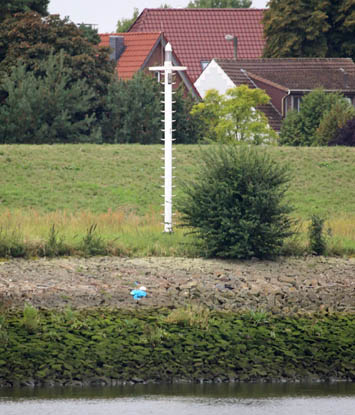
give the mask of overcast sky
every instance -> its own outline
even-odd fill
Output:
[[[132,17],[134,8],[138,8],[140,12],[145,8],[155,8],[166,3],[176,8],[182,7],[186,7],[190,0],[100,0],[96,1],[80,0],[50,0],[49,7],[50,14],[60,14],[61,17],[69,16],[72,21],[76,23],[82,23],[97,24],[100,33],[109,33],[115,31],[116,24],[119,19]],[[264,8],[268,0],[253,0],[253,8]]]

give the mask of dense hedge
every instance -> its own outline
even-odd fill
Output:
[[[338,378],[355,381],[355,315],[333,314],[294,316],[279,316],[258,312],[239,314],[223,314],[189,310],[132,311],[102,310],[77,312],[69,310],[62,312],[28,310],[24,314],[19,312],[8,312],[0,316],[0,385],[42,384],[49,383],[70,384],[78,382],[111,384],[112,380],[125,381],[240,381],[286,379],[321,379]]]

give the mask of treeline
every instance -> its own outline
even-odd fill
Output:
[[[338,145],[347,146],[355,146],[355,109],[351,102],[340,93],[332,93],[326,92],[322,89],[316,89],[302,97],[301,110],[291,110],[282,123],[278,141],[280,145],[305,146],[334,146]]]
[[[162,136],[161,127],[162,112],[160,85],[150,76],[140,72],[129,81],[123,81],[118,79],[113,62],[110,61],[108,48],[99,47],[100,38],[95,30],[85,26],[78,27],[67,19],[61,19],[56,15],[47,15],[45,7],[28,10],[31,3],[22,12],[12,14],[12,8],[0,23],[0,143],[30,143],[34,144],[91,142],[98,143],[159,143]],[[197,125],[189,115],[193,102],[192,98],[185,97],[182,90],[178,90],[175,96],[177,140],[181,143],[191,143],[199,140]]]

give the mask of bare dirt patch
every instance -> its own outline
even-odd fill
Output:
[[[212,309],[237,311],[247,309],[280,312],[329,310],[355,312],[355,259],[325,258],[319,257],[297,258],[282,258],[276,261],[231,261],[181,258],[124,258],[110,257],[74,258],[27,260],[11,260],[0,263],[0,304],[4,307],[21,307],[27,302],[41,308],[55,308],[116,307],[121,308],[144,307],[176,307],[193,301],[203,304]],[[137,304],[130,295],[130,291],[135,288],[136,280],[147,287],[148,296]]]

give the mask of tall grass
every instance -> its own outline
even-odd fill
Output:
[[[117,255],[130,255],[193,256],[200,255],[197,240],[177,227],[172,235],[162,233],[161,146],[119,145],[83,145],[0,145],[0,257],[11,256],[62,255],[103,253]],[[286,242],[284,252],[288,254],[309,252],[307,230],[310,217],[317,214],[328,219],[325,226],[331,228],[331,235],[327,240],[327,254],[355,255],[355,148],[310,148],[272,147],[263,149],[278,161],[288,164],[293,174],[287,197],[295,209],[294,215],[298,222],[299,234]],[[181,195],[181,183],[192,178],[198,169],[200,148],[193,145],[177,145],[175,153],[176,197]]]
[[[12,256],[17,257],[75,255],[91,255],[100,254],[130,256],[187,256],[192,257],[201,255],[197,238],[177,226],[173,234],[166,234],[162,232],[161,215],[155,212],[151,212],[142,216],[124,211],[108,211],[104,213],[80,212],[76,214],[66,211],[60,211],[45,213],[32,210],[6,210],[0,216],[0,257]],[[328,232],[326,253],[332,255],[355,255],[355,216],[348,215],[340,218],[333,218],[326,221],[325,227]],[[303,254],[310,251],[308,233],[309,221],[299,222],[295,229],[297,233],[294,237],[287,240],[284,249],[284,254]]]
[[[198,254],[196,247],[197,243],[191,235],[178,228],[171,234],[162,233],[161,215],[154,212],[141,216],[123,211],[110,211],[98,214],[90,212],[80,212],[76,214],[66,211],[42,213],[32,209],[27,211],[17,210],[13,211],[7,210],[0,215],[0,256],[46,256],[69,255],[89,255],[100,254],[133,256],[194,256]],[[19,253],[15,253],[15,247]]]

